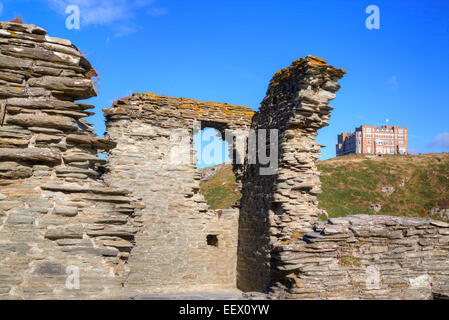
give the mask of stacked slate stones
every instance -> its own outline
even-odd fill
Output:
[[[449,299],[449,273],[448,269],[449,245],[449,224],[444,222],[418,218],[385,216],[356,215],[339,218],[333,218],[326,222],[315,223],[312,231],[301,237],[293,235],[290,239],[275,247],[272,252],[273,266],[279,277],[274,277],[269,296],[275,299]]]
[[[98,152],[112,148],[116,144],[106,139],[96,137],[90,124],[82,118],[92,115],[90,111],[94,106],[73,101],[95,96],[97,92],[91,77],[96,76],[96,72],[78,49],[67,40],[49,37],[43,29],[32,25],[0,21],[0,257],[0,298],[20,298],[106,297],[117,296],[127,273],[125,264],[131,250],[136,229],[132,223],[135,204],[127,195],[127,191],[109,188],[101,179],[103,159],[97,156]],[[66,285],[67,275],[75,270],[80,272],[80,287],[78,291],[75,279],[72,286]]]
[[[270,83],[266,98],[262,101],[262,106],[255,122],[259,128],[280,128],[279,136],[279,145],[280,165],[274,188],[274,196],[271,210],[277,211],[272,216],[274,224],[270,226],[279,230],[272,229],[272,240],[282,240],[283,229],[288,226],[287,235],[292,230],[303,232],[309,230],[317,217],[317,200],[316,195],[321,192],[320,176],[315,164],[316,160],[321,156],[321,146],[315,139],[318,134],[317,130],[328,125],[332,108],[327,104],[336,97],[335,93],[341,86],[336,82],[345,74],[344,70],[327,65],[325,60],[312,56],[307,56],[306,58],[297,60],[290,67],[276,73]]]
[[[240,239],[238,270],[238,285],[245,290],[263,290],[270,280],[270,251],[273,244],[289,239],[292,233],[303,234],[310,230],[318,214],[316,195],[321,191],[320,177],[315,162],[321,155],[321,145],[315,140],[318,129],[328,125],[332,108],[327,104],[335,97],[335,93],[341,86],[336,82],[345,74],[344,70],[327,65],[325,60],[312,56],[308,56],[297,60],[289,67],[277,72],[271,80],[266,96],[252,122],[252,129],[278,129],[278,151],[279,159],[276,174],[262,175],[260,170],[263,164],[247,165],[244,171],[239,231]],[[276,143],[267,137],[267,150],[270,150],[270,144]],[[258,145],[259,150],[265,146]]]

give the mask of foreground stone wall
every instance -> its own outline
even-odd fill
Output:
[[[134,196],[141,198],[146,208],[139,210],[137,222],[142,226],[136,237],[136,246],[133,250],[129,263],[131,273],[125,285],[130,294],[179,291],[199,289],[235,288],[237,251],[238,209],[231,209],[211,211],[199,191],[200,171],[196,169],[196,161],[193,151],[193,136],[198,130],[207,126],[214,127],[221,131],[226,130],[247,130],[253,113],[250,108],[198,101],[182,98],[172,98],[150,94],[136,94],[117,101],[112,108],[105,110],[107,129],[107,136],[117,142],[117,147],[110,151],[106,179],[110,184],[131,189]],[[218,238],[218,245],[208,244],[207,238]]]
[[[272,252],[274,274],[270,291],[270,297],[286,299],[430,299],[448,297],[449,291],[449,223],[422,219],[401,217],[358,215],[331,219],[325,223],[316,223],[313,231],[298,239],[294,235],[288,240],[276,246]]]
[[[133,244],[134,235],[137,230],[132,223],[134,204],[125,190],[109,188],[101,179],[103,160],[97,157],[98,150],[106,150],[116,145],[110,140],[95,137],[91,125],[82,118],[94,114],[88,110],[94,106],[73,101],[96,96],[96,88],[89,77],[96,74],[90,64],[70,41],[47,36],[45,30],[31,25],[0,22],[0,258],[0,299],[9,298],[15,299],[119,297],[127,274],[126,263]],[[69,275],[75,276],[79,271],[80,287],[77,291],[75,279],[65,286]]]

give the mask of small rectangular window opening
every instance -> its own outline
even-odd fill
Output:
[[[206,240],[208,245],[218,247],[218,239],[217,235],[207,235]]]

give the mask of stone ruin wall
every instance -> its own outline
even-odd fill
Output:
[[[269,298],[302,299],[364,298],[413,299],[445,298],[449,292],[449,224],[423,219],[379,216],[351,216],[317,223],[317,195],[320,191],[319,173],[314,162],[320,155],[320,146],[315,140],[317,130],[328,123],[330,109],[329,104],[345,71],[326,65],[326,61],[310,56],[299,60],[273,77],[260,111],[255,114],[249,108],[145,94],[137,94],[117,101],[112,108],[105,110],[108,132],[106,138],[96,138],[90,124],[82,118],[91,115],[92,105],[76,102],[97,95],[91,77],[97,74],[78,49],[67,40],[49,37],[44,29],[31,25],[0,22],[0,299],[128,298],[140,293],[202,289],[240,288],[245,291],[266,290]],[[182,129],[191,147],[195,131],[207,127],[216,127],[221,133],[227,128],[243,136],[250,129],[279,129],[279,168],[276,175],[259,176],[260,164],[232,166],[243,193],[242,201],[231,209],[211,211],[198,191],[200,175],[190,146],[191,162],[173,165],[170,151],[178,146],[177,140],[170,139],[173,132]],[[80,274],[80,290],[67,290],[67,266],[79,267]],[[217,235],[218,247],[207,244],[207,235]],[[109,162],[97,157],[98,151],[108,152]]]
[[[239,230],[241,244],[239,248],[238,275],[238,286],[249,291],[265,289],[271,278],[270,252],[272,244],[288,239],[292,232],[302,234],[311,229],[311,224],[317,217],[317,195],[320,191],[320,177],[315,162],[321,155],[321,145],[315,141],[318,129],[327,125],[331,108],[327,103],[335,97],[335,93],[340,87],[337,82],[345,72],[327,65],[325,60],[310,56],[297,60],[291,66],[276,73],[270,83],[267,93],[259,111],[253,119],[251,128],[255,130],[262,129],[278,129],[278,168],[275,175],[260,175],[261,164],[245,164]],[[268,149],[271,142],[267,140]]]
[[[101,178],[102,166],[105,161],[97,157],[98,151],[112,148],[116,144],[106,139],[94,137],[92,126],[82,118],[94,114],[89,111],[94,106],[73,101],[95,96],[97,92],[89,76],[94,74],[93,68],[78,49],[67,40],[49,37],[43,29],[30,25],[0,22],[0,264],[0,299],[83,298],[119,297],[128,272],[125,264],[134,245],[134,236],[137,231],[132,219],[136,203],[129,197],[127,191],[109,187]],[[79,267],[81,290],[68,290],[66,284],[68,266]]]
[[[260,175],[260,164],[244,166],[242,197],[239,226],[238,287],[244,291],[265,290],[270,298],[279,299],[428,299],[446,297],[449,292],[449,223],[422,219],[363,215],[332,219],[327,222],[317,222],[319,212],[317,196],[321,191],[320,176],[314,162],[321,156],[321,145],[315,141],[317,130],[327,125],[332,108],[328,104],[340,87],[337,82],[346,72],[326,65],[326,61],[312,56],[295,61],[290,67],[275,74],[271,82],[261,108],[253,119],[251,127],[255,129],[279,129],[279,167],[275,175]]]
[[[290,239],[275,245],[271,252],[273,276],[269,291],[272,298],[281,299],[449,299],[449,223],[417,218],[384,216],[356,215],[342,218],[333,218],[326,222],[317,222],[312,230],[299,239],[293,233]]]
[[[201,102],[184,98],[170,98],[149,93],[133,95],[117,101],[112,108],[105,110],[108,137],[118,143],[116,148],[110,151],[106,181],[111,184],[132,190],[134,196],[142,199],[146,209],[139,211],[135,220],[140,224],[141,230],[136,236],[136,244],[129,262],[131,272],[126,283],[127,289],[131,292],[164,292],[201,289],[230,289],[236,287],[236,272],[238,229],[238,208],[211,211],[203,196],[199,193],[201,173],[196,167],[196,161],[193,150],[193,137],[198,130],[207,127],[213,127],[223,133],[225,129],[234,132],[247,131],[254,112],[249,108],[209,102]],[[208,245],[207,236],[217,236],[218,246]],[[180,139],[184,139],[187,150],[179,148]],[[188,157],[177,163],[183,155]],[[174,136],[175,131],[179,133],[179,137]]]

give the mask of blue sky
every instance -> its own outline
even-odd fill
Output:
[[[337,134],[362,125],[382,125],[388,117],[390,124],[409,127],[409,148],[414,152],[438,152],[449,151],[449,2],[432,0],[385,1],[323,0],[234,1],[112,0],[3,0],[0,7],[0,20],[9,20],[18,14],[27,22],[46,28],[50,35],[69,39],[80,48],[100,74],[99,96],[87,101],[96,105],[96,115],[88,119],[95,124],[96,134],[103,135],[105,129],[101,109],[110,106],[112,101],[135,92],[153,92],[157,94],[242,105],[257,109],[264,96],[270,79],[276,71],[290,65],[293,60],[311,54],[327,59],[329,64],[345,69],[348,73],[341,82],[342,87],[331,104],[335,108],[329,126],[319,131],[318,141],[328,147],[323,149],[323,159],[334,157]],[[76,3],[81,9],[81,29],[68,31],[66,24],[65,6]],[[373,4],[380,8],[380,30],[369,30],[365,27],[366,7]]]

